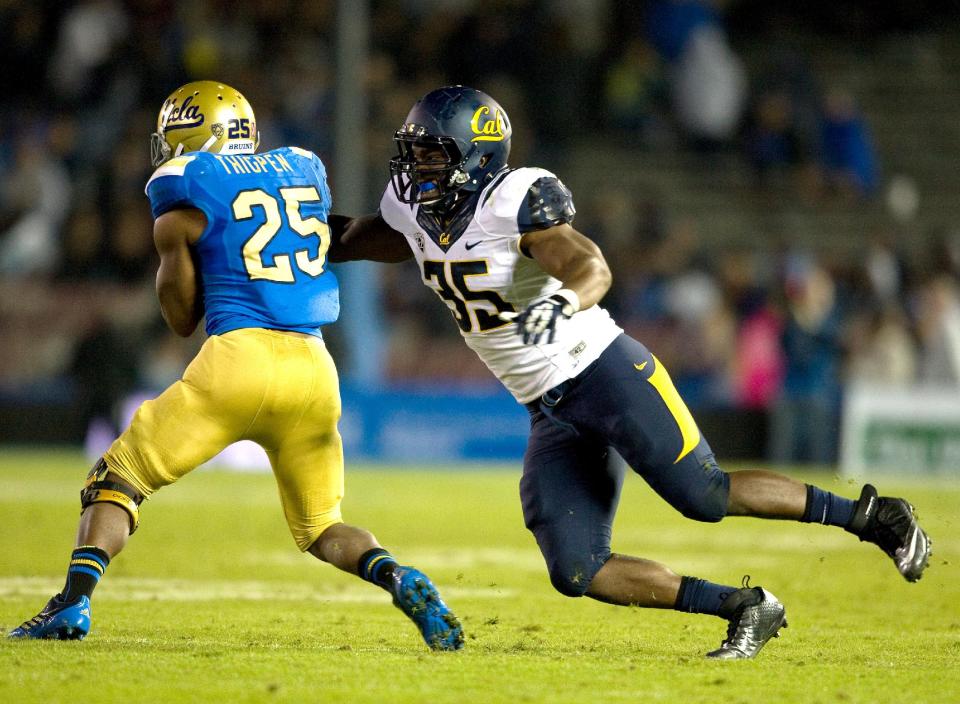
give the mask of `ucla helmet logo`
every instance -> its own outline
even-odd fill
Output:
[[[168,108],[166,122],[166,130],[191,128],[201,126],[204,122],[204,115],[200,111],[199,106],[193,103],[194,95],[188,95],[178,106],[176,97],[172,97],[168,99]]]
[[[151,137],[151,158],[154,166],[158,166],[171,158],[186,153],[197,151],[216,153],[254,153],[259,145],[259,135],[253,110],[246,98],[236,90],[224,84],[212,81],[195,81],[180,87],[165,100],[158,115],[156,130]]]

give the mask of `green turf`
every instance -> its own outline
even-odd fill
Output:
[[[910,497],[934,540],[936,556],[920,584],[906,584],[881,552],[836,529],[742,519],[700,525],[676,514],[635,477],[628,478],[614,535],[614,550],[664,561],[679,572],[737,584],[744,573],[776,593],[787,604],[790,627],[753,662],[710,662],[701,656],[721,641],[725,625],[717,618],[609,606],[552,592],[532,537],[524,530],[517,497],[517,470],[496,468],[454,472],[361,468],[347,472],[346,520],[370,528],[400,559],[427,570],[464,623],[468,645],[462,653],[430,653],[384,592],[298,553],[285,527],[271,476],[199,471],[160,493],[144,507],[142,525],[125,552],[112,562],[94,600],[94,630],[83,643],[0,641],[0,695],[17,702],[512,702],[803,702],[960,702],[960,482],[931,481],[909,484],[878,477],[881,488]],[[6,631],[34,613],[60,587],[78,515],[78,491],[87,467],[78,454],[0,451],[0,626]],[[827,473],[803,477],[849,496],[857,487]]]

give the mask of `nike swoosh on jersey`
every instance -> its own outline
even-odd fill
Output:
[[[647,366],[647,361],[645,361],[641,363],[635,363],[634,365],[636,370],[641,371]]]
[[[465,250],[467,250],[468,251],[482,243],[482,241],[475,241],[477,242],[469,243],[465,243]]]

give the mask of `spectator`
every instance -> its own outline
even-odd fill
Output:
[[[872,301],[887,304],[897,301],[902,300],[903,290],[906,274],[906,265],[900,254],[896,249],[891,235],[882,232],[872,238],[863,259],[864,268]]]
[[[850,198],[866,198],[875,194],[879,185],[879,166],[872,137],[863,116],[859,111],[852,95],[845,90],[833,89],[825,100],[822,121],[822,158],[828,186],[843,196]]]
[[[778,463],[812,462],[825,465],[835,461],[838,419],[840,347],[840,323],[833,280],[827,272],[808,256],[792,253],[787,258],[785,285],[788,312],[781,339],[786,365],[783,387],[773,410],[770,443],[771,460]]]
[[[905,313],[897,303],[888,302],[859,324],[854,322],[846,377],[849,382],[874,384],[886,387],[895,386],[905,387],[916,380],[918,363],[916,345],[910,331]]]
[[[675,115],[682,129],[699,146],[712,147],[731,139],[739,127],[746,96],[746,75],[741,61],[730,47],[721,18],[712,6],[700,0],[650,0],[648,7],[648,37],[669,66],[670,86]]]
[[[62,97],[73,100],[81,100],[94,82],[95,71],[109,60],[113,51],[125,40],[129,31],[128,17],[121,4],[112,0],[87,0],[73,6],[64,17],[51,64],[51,82]]]
[[[798,113],[799,107],[790,93],[784,90],[777,89],[763,91],[756,99],[752,107],[745,135],[745,146],[747,157],[754,169],[760,184],[765,187],[777,187],[788,186],[808,198],[816,195],[822,186],[814,136],[808,132]]]
[[[647,144],[657,123],[657,107],[664,88],[662,76],[656,55],[650,46],[639,38],[632,38],[607,71],[604,89],[604,96],[608,126],[633,143]]]
[[[917,313],[917,328],[921,346],[920,361],[920,380],[931,385],[954,387],[960,385],[960,291],[956,280],[948,276],[940,275],[927,282],[920,290]]]
[[[68,173],[62,164],[51,157],[41,135],[32,135],[18,144],[14,166],[0,184],[0,221],[13,222],[5,232],[0,233],[0,274],[17,277],[50,272],[57,268],[60,254],[58,232],[69,211],[72,188]]]

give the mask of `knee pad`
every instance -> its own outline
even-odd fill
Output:
[[[134,533],[139,524],[139,505],[142,499],[134,490],[124,484],[105,480],[109,470],[102,457],[94,466],[88,475],[85,485],[80,494],[81,502],[81,516],[89,505],[100,502],[112,503],[122,508],[128,513],[130,521],[130,535]]]

